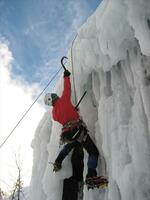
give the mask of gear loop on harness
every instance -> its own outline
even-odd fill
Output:
[[[80,120],[75,120],[67,122],[64,126],[63,126],[61,135],[60,136],[60,144],[63,144],[72,142],[76,140],[77,141],[81,143],[83,142],[81,141],[84,141],[87,136],[88,130],[86,126],[86,125],[82,119],[78,119]]]

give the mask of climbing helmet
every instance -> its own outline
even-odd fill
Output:
[[[45,96],[44,101],[46,105],[51,106],[52,106],[52,104],[55,100],[59,98],[57,94],[55,93],[47,93]]]

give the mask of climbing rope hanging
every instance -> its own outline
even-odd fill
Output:
[[[72,42],[71,49],[71,60],[72,72],[73,82],[74,96],[74,100],[75,102],[73,103],[77,104],[77,97],[75,84],[75,80],[74,76],[75,78],[74,73],[74,67],[73,54],[73,47],[76,37],[77,39],[77,34]]]
[[[33,106],[44,92],[50,84],[55,78],[61,70],[63,68],[61,67],[51,79],[42,91],[37,97],[35,100],[23,115],[16,125],[14,127],[10,133],[0,145],[0,148],[2,148],[2,147],[6,142],[15,130],[18,126],[20,123],[31,109]]]

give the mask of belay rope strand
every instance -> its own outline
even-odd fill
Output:
[[[35,100],[27,110],[25,113],[14,127],[10,133],[6,138],[0,145],[0,148],[2,148],[2,147],[6,142],[12,134],[16,128],[17,128],[20,123],[24,118],[33,106],[44,92],[50,84],[55,78],[61,70],[63,68],[61,67],[51,79],[42,91],[37,97]]]
[[[74,94],[74,98],[75,102],[73,103],[77,104],[77,97],[75,83],[74,72],[74,68],[73,55],[73,46],[76,38],[77,38],[77,34],[72,42],[71,49],[71,59],[72,73],[73,80]]]

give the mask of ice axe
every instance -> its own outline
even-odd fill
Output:
[[[61,59],[61,64],[64,70],[66,71],[67,70],[63,62],[65,58],[66,59],[69,59],[65,56],[64,55]]]
[[[77,110],[78,108],[78,107],[80,104],[85,95],[86,95],[87,91],[84,92],[84,93],[75,107]]]
[[[85,95],[86,95],[87,91],[84,92],[84,93],[75,107],[77,110],[78,108],[78,107]],[[67,70],[63,62],[65,58],[66,59],[69,59],[65,56],[64,55],[61,59],[61,64],[65,71],[66,70]]]

